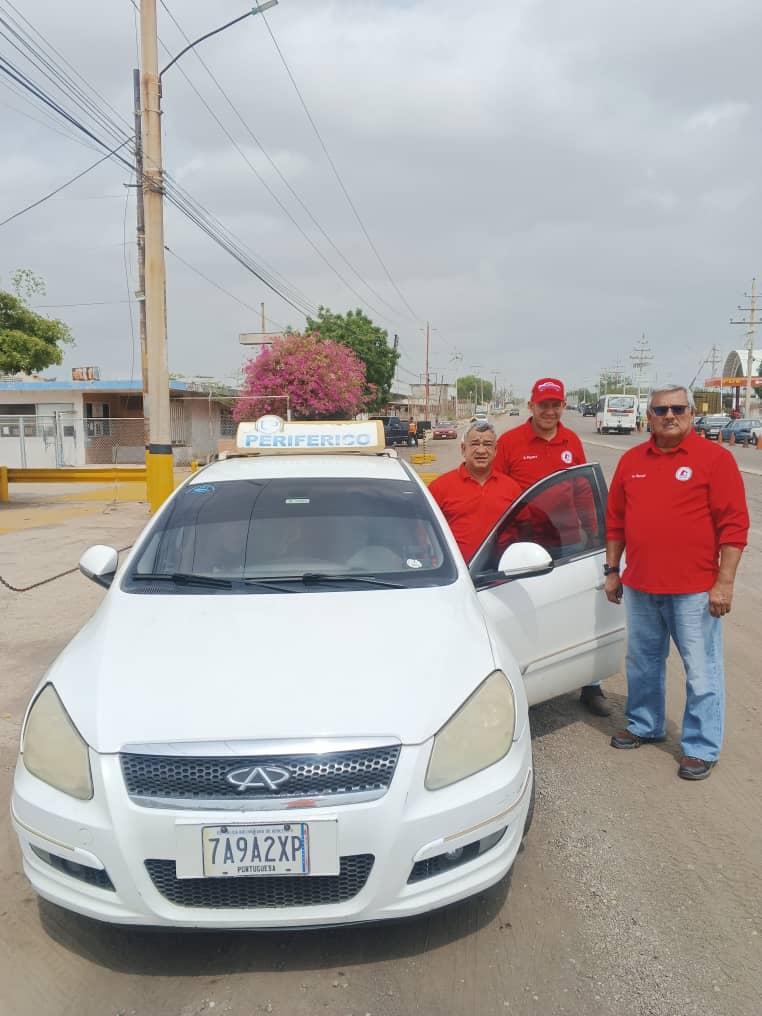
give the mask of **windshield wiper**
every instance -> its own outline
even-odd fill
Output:
[[[403,584],[382,580],[375,577],[355,574],[341,574],[306,572],[299,577],[305,585],[312,585],[346,582],[354,583],[358,582],[388,588],[401,589],[408,588]]]
[[[135,581],[165,581],[180,585],[232,589],[232,581],[229,579],[190,573],[174,572],[176,573],[135,573],[130,577]]]
[[[292,583],[299,580],[298,577],[287,577],[283,578],[274,578],[270,580],[251,578],[245,578],[243,581],[246,586],[255,586],[259,588],[263,588],[278,592],[287,593],[294,593],[298,590],[291,588],[281,583]]]

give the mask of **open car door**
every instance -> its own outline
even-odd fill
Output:
[[[468,564],[492,637],[503,642],[520,664],[530,705],[608,677],[621,670],[624,642],[624,610],[610,603],[603,592],[605,549],[605,510],[607,487],[599,464],[584,464],[555,473],[526,490],[507,511]],[[518,542],[540,544],[552,558],[552,567],[543,574],[512,578],[497,570],[505,549]]]

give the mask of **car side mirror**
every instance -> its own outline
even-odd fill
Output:
[[[116,549],[103,545],[94,545],[84,552],[79,561],[79,569],[83,575],[105,588],[110,586],[114,578],[118,564],[118,553]]]
[[[538,544],[530,542],[516,542],[507,547],[501,556],[497,569],[501,576],[509,578],[524,578],[549,573],[553,568],[553,561],[549,553]]]

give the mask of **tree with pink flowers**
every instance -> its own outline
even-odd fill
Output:
[[[353,351],[344,345],[322,337],[315,331],[302,334],[294,333],[275,340],[271,346],[245,365],[241,399],[232,414],[237,421],[254,419],[268,412],[286,417],[286,394],[293,419],[349,419],[362,411],[375,397],[375,387],[367,382],[364,364]]]

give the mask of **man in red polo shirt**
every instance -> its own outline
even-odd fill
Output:
[[[566,403],[563,381],[548,377],[535,381],[528,404],[530,416],[525,423],[502,434],[498,441],[495,468],[515,480],[522,491],[555,472],[587,462],[579,436],[560,421]],[[571,483],[559,486],[552,494],[553,499],[565,498],[574,503],[575,510],[553,513],[557,518],[567,516],[574,530],[557,533],[555,537],[565,544],[576,543],[580,538],[578,519],[586,520],[588,532],[595,529],[595,508],[586,485],[583,493]],[[580,700],[593,714],[604,717],[610,714],[602,688],[596,683],[581,688]]]
[[[724,676],[721,620],[731,609],[735,575],[747,537],[749,520],[743,480],[733,455],[720,445],[702,439],[695,433],[693,400],[685,387],[662,385],[650,394],[647,411],[652,439],[625,452],[617,466],[608,497],[605,594],[611,602],[625,601],[628,631],[626,728],[611,737],[612,747],[626,749],[665,739],[665,675],[671,637],[680,653],[686,673],[686,701],[682,726],[682,756],[677,775],[695,781],[708,777],[720,754],[724,721]],[[619,578],[620,559],[626,548],[626,569]]]
[[[553,378],[543,378],[534,383],[528,405],[530,416],[525,423],[506,432],[499,437],[495,468],[515,479],[523,490],[552,473],[569,466],[586,463],[586,458],[579,437],[561,422],[561,416],[566,405],[564,386],[560,380]]]
[[[440,476],[430,484],[429,489],[446,518],[464,558],[468,562],[500,517],[521,492],[516,482],[493,468],[496,453],[497,439],[494,427],[486,421],[479,421],[468,426],[461,443],[461,450],[464,460],[460,467]]]

